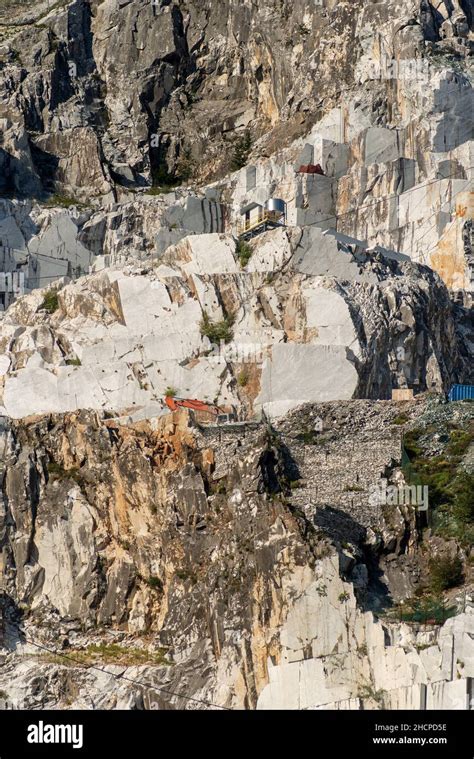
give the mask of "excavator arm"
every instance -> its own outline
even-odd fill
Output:
[[[221,409],[217,405],[208,404],[202,401],[195,399],[189,399],[167,396],[165,399],[165,403],[172,412],[180,408],[187,408],[191,410],[206,412],[216,416],[221,413]]]

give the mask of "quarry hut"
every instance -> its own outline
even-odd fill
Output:
[[[239,238],[244,239],[250,239],[264,232],[268,229],[274,228],[280,226],[286,226],[286,202],[278,198],[270,198],[263,205],[254,201],[242,207],[240,213],[240,218],[237,227],[237,233]]]

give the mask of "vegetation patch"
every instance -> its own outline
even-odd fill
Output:
[[[176,177],[178,181],[183,182],[189,181],[193,176],[196,170],[196,162],[193,158],[190,148],[185,148],[177,162],[176,169]]]
[[[61,481],[71,479],[77,482],[80,480],[79,468],[73,468],[66,470],[59,462],[50,461],[47,466],[49,478],[52,481]]]
[[[194,585],[197,581],[197,578],[195,574],[195,573],[190,570],[182,569],[183,570],[178,570],[176,573],[176,577],[183,582],[187,580],[191,580]]]
[[[291,490],[301,489],[304,485],[304,481],[302,479],[298,479],[296,480],[292,480],[289,482],[289,486]]]
[[[240,372],[239,373],[237,377],[237,382],[240,388],[241,387],[246,387],[249,381],[249,375],[248,371],[244,369]]]
[[[80,208],[86,208],[85,204],[72,197],[56,193],[49,197],[45,204],[46,207],[50,208],[55,207],[59,207],[67,209],[74,207],[79,209]]]
[[[209,487],[211,495],[225,495],[227,492],[227,486],[225,480],[221,480],[216,482],[211,482]]]
[[[43,301],[40,306],[40,310],[45,310],[51,314],[55,312],[59,308],[58,291],[55,289],[51,289],[45,293]]]
[[[152,177],[152,186],[146,190],[146,193],[152,195],[157,195],[173,191],[180,183],[180,177],[170,173],[166,164],[162,161],[157,165],[153,166],[151,171]]]
[[[86,650],[68,651],[68,655],[86,666],[92,664],[99,662],[107,664],[111,664],[116,663],[128,666],[143,665],[168,666],[172,663],[166,659],[166,653],[165,649],[160,649],[152,652],[139,648],[130,648],[114,644],[92,644]]]
[[[422,484],[428,486],[432,526],[435,533],[443,537],[457,539],[463,546],[472,545],[474,538],[474,475],[462,469],[462,460],[468,449],[474,440],[474,424],[467,429],[454,429],[450,431],[449,440],[442,453],[431,456],[426,455],[420,442],[424,432],[420,430],[412,430],[404,436],[403,467],[405,478],[409,484]]]
[[[212,322],[208,314],[205,311],[200,324],[200,329],[201,335],[206,336],[212,343],[217,344],[221,342],[228,343],[233,339],[233,328],[234,319],[227,315],[223,320],[216,322]]]
[[[320,445],[326,443],[329,439],[328,435],[324,435],[314,430],[306,430],[297,435],[297,440],[307,445]]]
[[[402,425],[406,424],[409,420],[408,416],[405,414],[398,414],[393,420],[393,424],[398,425]]]
[[[457,556],[438,556],[431,559],[429,563],[430,577],[430,585],[433,591],[438,594],[444,591],[462,584],[464,580],[463,567],[461,559]]]
[[[426,594],[423,596],[410,599],[401,604],[390,609],[386,614],[388,618],[394,621],[422,624],[442,625],[449,618],[455,615],[457,610],[455,605],[447,605],[442,597],[436,594]]]
[[[234,143],[230,166],[232,171],[236,171],[244,167],[248,161],[252,146],[252,140],[250,132],[247,129],[242,136],[236,139]]]
[[[248,263],[252,257],[253,251],[250,245],[246,242],[242,240],[238,240],[236,247],[236,255],[240,263],[241,268],[245,268]]]
[[[161,579],[159,577],[151,575],[146,580],[147,584],[153,589],[158,591],[162,591],[163,589],[163,583]]]
[[[454,429],[450,435],[450,440],[446,450],[449,457],[461,457],[465,455],[469,447],[474,441],[474,434],[473,430],[464,430]]]
[[[359,687],[358,698],[365,700],[372,700],[379,704],[379,705],[383,705],[384,700],[386,693],[383,689],[377,690],[371,685],[364,685]]]
[[[404,437],[403,442],[404,448],[407,454],[411,461],[421,456],[422,454],[422,448],[419,443],[419,441],[423,434],[423,430],[419,429],[415,429],[407,432]]]

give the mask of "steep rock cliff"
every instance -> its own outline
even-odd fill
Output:
[[[440,628],[402,624],[386,614],[392,594],[407,598],[422,579],[425,556],[418,551],[414,508],[380,509],[364,512],[368,488],[384,473],[393,476],[400,458],[382,434],[397,422],[397,404],[382,404],[378,411],[365,402],[314,406],[294,414],[274,429],[256,425],[219,431],[196,427],[184,411],[151,426],[147,423],[124,427],[89,413],[31,419],[5,426],[2,431],[4,497],[0,525],[2,556],[0,687],[14,706],[176,708],[333,708],[431,708],[467,708],[473,664],[471,607],[463,594],[455,602],[463,612]],[[321,414],[337,433],[334,444],[344,451],[343,429],[348,440],[367,447],[367,459],[348,459],[346,477],[360,485],[351,502],[344,485],[319,466],[302,460],[297,437],[307,429],[308,415]],[[449,424],[472,425],[472,412],[451,407]],[[426,406],[414,403],[405,406],[410,425],[421,423]],[[310,492],[292,488],[295,477],[304,477]],[[329,446],[325,457],[336,462],[338,449]],[[444,414],[442,407],[434,407],[428,414]]]

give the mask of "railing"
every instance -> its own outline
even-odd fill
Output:
[[[259,226],[268,222],[271,223],[282,223],[283,217],[281,213],[273,211],[263,210],[257,214],[257,216],[238,223],[237,230],[238,235],[241,235]]]

